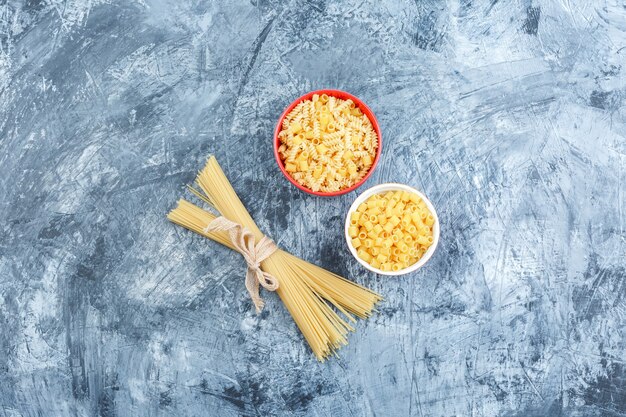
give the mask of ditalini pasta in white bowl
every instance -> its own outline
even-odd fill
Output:
[[[387,183],[372,187],[360,195],[351,206],[345,219],[345,235],[348,246],[353,256],[367,269],[378,274],[394,276],[413,272],[420,268],[431,258],[438,244],[440,232],[439,221],[434,206],[422,193],[409,186],[395,183]]]

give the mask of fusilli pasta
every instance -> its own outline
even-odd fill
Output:
[[[279,136],[280,144],[278,151],[288,173],[296,182],[314,191],[333,192],[348,188],[362,179],[372,167],[378,146],[378,138],[371,122],[355,104],[351,99],[345,100],[323,94],[322,96],[314,95],[311,100],[305,100],[300,103],[285,117]]]

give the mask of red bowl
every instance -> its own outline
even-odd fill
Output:
[[[358,98],[344,91],[331,89],[324,89],[310,92],[300,97],[291,103],[285,110],[280,117],[276,126],[274,134],[273,145],[275,158],[278,165],[284,176],[295,186],[301,190],[310,194],[318,196],[330,197],[342,195],[352,191],[361,186],[370,176],[374,170],[379,160],[382,148],[382,138],[380,128],[377,120],[370,108],[362,101]],[[287,172],[278,152],[280,144],[279,136],[284,118],[302,101],[311,99],[314,94],[320,95],[324,94],[345,100],[350,99],[355,103],[368,118],[370,120],[378,138],[378,146],[373,164],[367,174],[358,182],[348,188],[333,192],[317,192],[309,189],[296,182]]]

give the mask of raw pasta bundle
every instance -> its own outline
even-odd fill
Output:
[[[295,181],[313,191],[332,192],[348,188],[362,179],[372,167],[378,145],[378,137],[370,121],[355,104],[351,99],[345,100],[324,94],[320,95],[314,94],[311,100],[305,100],[300,103],[285,117],[279,137],[281,144],[277,150],[288,173]]]
[[[355,317],[365,318],[370,315],[375,305],[382,297],[368,289],[279,249],[275,249],[273,253],[259,263],[263,273],[277,280],[277,288],[273,287],[285,305],[319,361],[323,361],[343,345],[347,344],[347,333],[355,330],[350,323],[356,321]],[[218,211],[221,218],[183,199],[178,202],[178,206],[167,215],[168,219],[177,224],[231,248],[236,249],[234,234],[234,228],[227,232],[222,227],[230,227],[234,224],[240,229],[251,234],[254,238],[250,247],[254,252],[254,240],[260,244],[265,238],[239,199],[215,158],[211,155],[205,167],[195,180],[202,192],[192,188],[193,193]],[[220,219],[220,227],[213,227],[219,222],[213,223],[216,218]],[[264,280],[260,280],[261,285],[265,286]],[[250,269],[250,261],[246,258]]]

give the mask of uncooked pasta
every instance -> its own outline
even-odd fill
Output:
[[[324,269],[307,262],[278,248],[271,255],[260,262],[260,269],[277,281],[275,290],[290,313],[318,360],[323,361],[343,345],[347,344],[347,333],[355,330],[352,324],[359,318],[365,318],[370,315],[381,296],[372,291]],[[177,224],[231,248],[236,250],[233,235],[225,231],[212,230],[211,226],[216,218],[225,218],[227,224],[235,224],[252,234],[256,242],[262,242],[264,236],[240,200],[214,157],[210,157],[205,167],[195,180],[201,191],[192,188],[193,193],[211,206],[218,214],[203,209],[183,199],[179,201],[178,206],[168,214],[168,219]]]
[[[285,167],[285,171],[299,184],[313,191],[333,192],[348,188],[364,178],[372,167],[378,146],[378,138],[370,120],[352,100],[345,100],[324,94],[320,95],[314,94],[311,99],[302,101],[284,118],[279,135],[280,144],[278,153]]]
[[[350,244],[356,249],[358,257],[373,267],[385,271],[400,271],[418,262],[433,243],[433,226],[436,220],[424,201],[416,194],[399,190],[373,195],[364,202],[359,205],[356,211],[350,213],[350,226],[347,231],[351,239]]]

